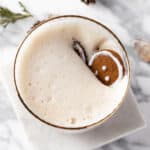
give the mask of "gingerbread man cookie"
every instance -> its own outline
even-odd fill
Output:
[[[124,74],[125,71],[122,59],[121,58],[117,52],[110,50],[101,50],[97,52],[90,58],[89,65],[92,71],[101,82],[106,85],[111,85],[116,81],[122,78]]]

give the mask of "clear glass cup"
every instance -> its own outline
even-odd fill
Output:
[[[98,126],[107,121],[120,107],[127,94],[129,88],[130,78],[130,69],[128,56],[126,51],[123,45],[119,39],[111,30],[101,23],[93,19],[82,16],[72,15],[66,15],[64,16],[59,16],[45,20],[42,21],[31,30],[24,39],[20,45],[17,52],[14,63],[14,70],[13,68],[14,74],[14,82],[17,94],[20,100],[24,106],[28,111],[30,113],[36,118],[46,124],[50,126],[52,126],[60,129],[77,131],[81,131],[81,129],[87,129]],[[48,122],[47,121],[43,119],[30,109],[29,106],[26,105],[25,101],[22,97],[19,91],[19,89],[17,85],[16,78],[16,68],[17,58],[22,46],[26,40],[30,35],[31,34],[42,25],[46,24],[47,23],[51,23],[56,20],[67,19],[69,18],[70,19],[74,18],[81,19],[92,22],[103,28],[103,29],[108,31],[117,41],[121,47],[122,49],[122,58],[125,63],[126,67],[126,72],[128,79],[128,84],[124,93],[124,95],[118,104],[115,109],[112,110],[112,112],[102,119],[101,119],[98,121],[89,125],[84,126],[80,127],[71,128],[69,127],[59,126],[55,124]]]

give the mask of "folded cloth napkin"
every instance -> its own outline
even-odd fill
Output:
[[[120,109],[107,121],[105,123],[94,129],[83,133],[77,134],[72,134],[61,132],[41,122],[32,116],[24,107],[18,98],[14,87],[13,78],[13,64],[15,53],[12,49],[12,52],[7,53],[7,51],[3,56],[3,62],[0,66],[1,73],[0,79],[1,79],[6,89],[12,103],[14,109],[18,118],[22,124],[24,128],[27,138],[28,142],[30,143],[31,149],[36,150],[50,149],[61,150],[71,149],[72,150],[91,150],[115,140],[122,137],[132,133],[144,127],[144,122],[138,109],[138,107],[131,89],[130,89],[124,102]]]

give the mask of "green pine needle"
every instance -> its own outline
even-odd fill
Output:
[[[17,13],[8,9],[9,8],[3,7],[0,6],[0,25],[4,26],[2,27],[7,27],[7,25],[11,23],[15,23],[16,21],[30,17],[32,17],[31,13],[27,10],[25,6],[20,2],[18,2],[22,10],[22,13]]]

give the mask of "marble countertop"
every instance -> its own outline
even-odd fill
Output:
[[[131,86],[139,104],[140,109],[142,112],[147,123],[147,127],[139,132],[121,139],[98,149],[101,150],[149,150],[150,148],[150,139],[149,141],[150,133],[150,95],[150,64],[146,63],[138,58],[133,46],[134,40],[139,39],[144,39],[150,41],[150,1],[148,0],[132,0],[133,1],[128,0],[124,1],[118,0],[110,1],[112,0],[97,0],[97,4],[95,5],[88,6],[81,4],[87,11],[90,8],[93,14],[97,16],[97,12],[93,9],[99,8],[99,18],[113,30],[119,37],[124,44],[127,50],[130,57],[131,69],[132,76],[131,79]],[[20,21],[14,24],[9,25],[7,28],[0,28],[0,62],[3,61],[3,57],[8,51],[15,50],[19,43],[26,33],[26,32],[36,20],[38,20],[48,16],[52,13],[57,13],[59,8],[51,10],[46,6],[46,0],[45,1],[45,6],[42,1],[37,1],[33,0],[31,6],[31,1],[23,0],[23,3],[26,4],[35,17]],[[20,125],[13,110],[10,102],[5,92],[4,88],[0,81],[0,150],[24,150],[22,139],[20,131]],[[15,10],[19,10],[16,0],[10,1],[6,0],[5,2],[0,0],[0,5],[4,5]],[[44,9],[39,8],[41,3]],[[69,13],[69,10],[62,12],[65,13]],[[49,5],[54,1],[50,0]],[[71,5],[71,3],[67,5]]]

